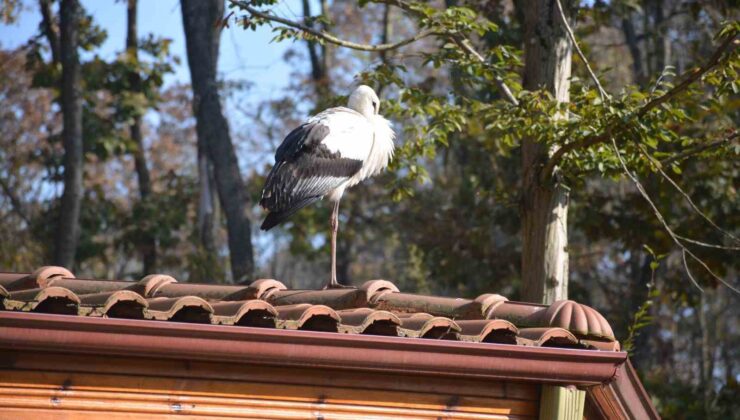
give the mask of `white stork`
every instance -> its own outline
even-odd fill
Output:
[[[274,166],[268,175],[259,204],[269,212],[261,226],[261,230],[268,230],[286,220],[300,209],[325,197],[332,203],[331,224],[331,277],[325,288],[342,287],[336,279],[336,240],[338,228],[339,202],[346,188],[353,186],[383,170],[392,158],[395,135],[388,120],[378,114],[380,102],[372,88],[362,85],[351,93],[347,107],[330,108],[312,117],[288,134],[276,151]]]

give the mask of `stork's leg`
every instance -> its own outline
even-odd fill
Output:
[[[325,289],[332,288],[340,288],[347,287],[338,283],[337,279],[336,262],[336,245],[339,220],[338,221],[339,209],[339,200],[334,202],[330,220],[331,228],[331,276],[330,281],[326,284]]]

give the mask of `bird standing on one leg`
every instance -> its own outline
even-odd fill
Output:
[[[353,186],[383,170],[392,158],[395,135],[388,120],[378,114],[380,102],[372,88],[362,85],[350,95],[347,108],[343,107],[330,108],[312,117],[288,134],[276,151],[274,166],[268,175],[260,203],[269,213],[261,226],[261,230],[268,230],[286,220],[300,209],[325,197],[332,203],[331,224],[331,277],[325,288],[342,287],[336,279],[336,241],[338,225],[339,202],[346,188]]]

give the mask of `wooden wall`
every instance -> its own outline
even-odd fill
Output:
[[[379,372],[361,373],[336,370],[278,367],[250,364],[248,354],[243,364],[151,359],[137,355],[114,357],[2,351],[0,355],[0,420],[22,420],[102,418],[109,420],[125,419],[208,418],[301,419],[510,419],[535,419],[539,414],[540,386],[532,384],[419,376],[400,377]]]

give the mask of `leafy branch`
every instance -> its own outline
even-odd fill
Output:
[[[740,290],[727,282],[712,271],[706,263],[683,244],[680,239],[693,243],[705,243],[688,239],[676,234],[669,225],[637,177],[629,169],[620,151],[614,138],[615,132],[631,134],[632,127],[617,120],[619,125],[608,127],[595,137],[588,137],[570,144],[573,150],[603,141],[609,140],[621,167],[624,173],[632,180],[638,191],[647,202],[671,239],[681,250],[683,264],[688,277],[697,288],[703,293],[703,290],[692,274],[687,262],[687,255],[701,265],[711,276],[734,292],[740,295]],[[634,114],[638,119],[688,88],[694,82],[718,65],[729,58],[730,54],[725,56],[725,52],[737,46],[737,29],[731,27],[731,32],[705,65],[692,71],[677,85],[664,94],[649,101]],[[640,152],[647,160],[688,202],[692,209],[717,230],[737,242],[738,238],[720,227],[698,208],[689,195],[669,176],[663,171],[661,163],[649,155],[637,138],[635,142]],[[569,26],[561,5],[560,0],[556,0],[561,20],[581,58],[584,62],[592,79],[598,88],[602,99],[602,106],[607,106],[603,98],[609,98],[608,94],[604,91],[596,75],[580,49],[573,33]],[[547,175],[553,171],[569,145],[565,144],[550,159],[541,175]],[[712,247],[727,249],[733,248],[712,245]],[[630,341],[634,337],[631,330]],[[654,276],[654,268],[651,263],[651,267]],[[581,142],[583,146],[576,146]],[[731,135],[722,140],[731,138]]]
[[[356,50],[374,52],[383,52],[394,50],[431,36],[441,37],[456,44],[469,56],[479,63],[486,65],[488,61],[475,49],[467,38],[459,30],[440,27],[433,25],[428,29],[423,30],[414,36],[394,43],[378,44],[365,44],[344,40],[334,35],[273,14],[260,11],[251,6],[250,2],[241,0],[229,0],[231,4],[248,12],[253,16],[263,20],[279,23],[293,29],[297,30],[321,40],[343,47]],[[418,18],[429,19],[429,15],[411,4],[401,0],[378,0],[374,2],[397,7]],[[516,106],[520,105],[511,89],[500,75],[493,75],[494,80],[497,86],[507,101]]]
[[[687,89],[704,75],[729,59],[730,55],[725,53],[733,50],[738,46],[737,33],[729,34],[706,63],[700,67],[689,71],[683,75],[681,82],[663,94],[649,101],[636,111],[628,118],[614,119],[612,123],[598,133],[566,144],[555,151],[544,167],[540,175],[543,181],[547,179],[566,154],[577,150],[581,150],[597,144],[605,143],[614,137],[623,134],[631,128],[625,121],[638,120],[662,104],[670,100]]]
[[[734,140],[738,138],[738,130],[732,130],[729,134],[719,139],[698,145],[685,150],[677,154],[664,159],[660,160],[660,164],[664,166],[669,165],[673,163],[704,152],[718,148],[730,143]]]
[[[427,37],[439,33],[434,30],[425,30],[420,32],[412,37],[394,43],[380,44],[363,44],[341,39],[327,32],[310,27],[291,20],[268,13],[262,12],[250,6],[247,1],[230,0],[230,3],[248,12],[252,15],[264,20],[278,23],[311,35],[321,40],[340,46],[356,50],[374,52],[382,52],[397,49]]]

